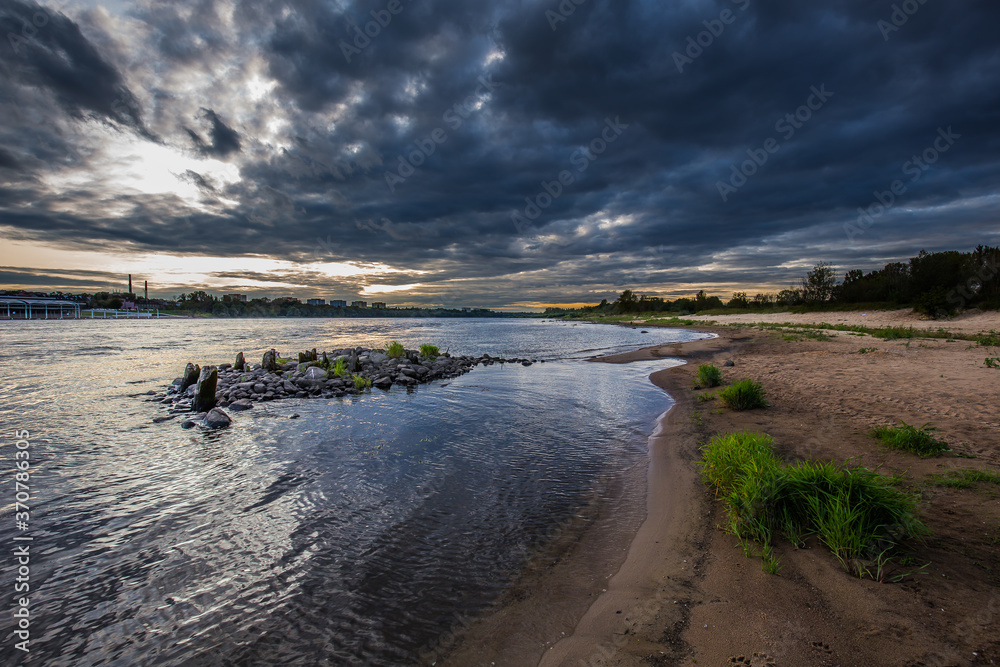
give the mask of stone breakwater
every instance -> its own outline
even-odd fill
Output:
[[[233,412],[251,409],[256,402],[295,398],[333,398],[370,391],[372,387],[387,390],[394,385],[411,388],[419,384],[458,377],[479,365],[487,366],[499,363],[519,363],[527,367],[540,360],[515,358],[506,359],[485,354],[479,357],[444,354],[422,356],[419,351],[398,349],[392,357],[384,351],[358,347],[318,353],[316,349],[298,353],[298,360],[284,359],[274,348],[265,353],[260,363],[248,363],[241,351],[234,363],[202,367],[188,362],[182,376],[177,378],[162,392],[149,392],[149,399],[169,406],[168,416],[154,418],[155,423],[183,416],[182,427],[224,428],[232,422],[224,407]]]

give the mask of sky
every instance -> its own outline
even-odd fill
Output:
[[[675,299],[703,289],[726,298],[734,291],[776,291],[794,284],[816,263],[871,270],[918,253],[1000,244],[1000,4],[993,0],[810,0],[368,0],[225,0],[0,2],[0,287],[87,292],[127,288],[127,274],[161,298],[197,290],[255,296],[379,300],[401,305],[469,306],[519,310],[613,298],[624,289]]]

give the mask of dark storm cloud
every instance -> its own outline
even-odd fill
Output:
[[[201,109],[202,117],[209,125],[208,140],[204,140],[200,135],[190,128],[184,128],[198,149],[202,154],[217,157],[225,157],[240,150],[241,146],[239,134],[224,123],[212,109]]]
[[[34,3],[9,0],[0,7],[0,33],[6,36],[3,46],[3,56],[9,79],[0,89],[6,95],[14,95],[14,86],[42,88],[51,92],[59,105],[67,112],[77,117],[90,116],[132,128],[149,137],[138,103],[117,69],[105,59],[81,32],[78,25],[64,15]]]
[[[68,198],[77,212],[4,216],[21,237],[55,241],[70,235],[99,244],[124,240],[151,251],[270,256],[297,261],[372,261],[426,274],[398,274],[397,283],[422,282],[452,291],[460,278],[477,304],[572,300],[632,287],[666,290],[672,284],[783,284],[822,259],[846,267],[873,268],[919,251],[1000,243],[996,226],[1000,112],[1000,51],[992,28],[1000,23],[1000,5],[984,0],[895,4],[834,0],[812,2],[725,0],[684,3],[594,0],[584,2],[439,0],[387,2],[293,3],[258,0],[231,6],[204,0],[194,3],[151,3],[130,15],[143,28],[117,34],[105,27],[99,43],[117,39],[119,52],[133,54],[128,82],[72,20],[57,14],[11,67],[18,85],[3,90],[44,116],[52,113],[29,91],[28,77],[57,94],[63,108],[76,115],[88,110],[122,125],[109,103],[130,84],[156,111],[155,132],[169,145],[237,165],[240,179],[226,185],[195,169],[181,176],[199,187],[209,212],[167,195],[116,195],[129,211],[109,219],[94,202],[108,193],[54,192],[37,183],[48,170],[92,163],[88,155],[56,161],[64,138],[38,128],[5,142],[12,160],[33,165],[18,184],[23,197],[39,200],[38,210],[65,211]],[[860,235],[844,232],[897,181],[906,188]],[[17,2],[1,14],[5,29],[17,29],[34,8]],[[257,73],[274,83],[263,98],[249,96]],[[183,81],[214,81],[191,92]]]

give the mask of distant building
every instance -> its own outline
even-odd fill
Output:
[[[240,302],[245,303],[247,302],[247,296],[244,294],[237,294],[236,293],[232,294],[224,295],[232,301]]]
[[[367,302],[363,301],[353,301],[352,303],[351,301],[351,306],[357,308],[367,308]]]
[[[334,307],[346,307],[347,305],[347,301],[345,300],[331,300],[330,305]]]
[[[321,306],[326,304],[325,299],[314,298],[307,300],[307,304],[311,306]]]
[[[372,304],[372,308],[375,309],[385,309],[386,307],[386,303],[384,302],[373,302]]]

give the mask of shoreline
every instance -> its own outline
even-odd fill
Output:
[[[654,347],[610,359],[622,363],[632,358],[680,357],[690,363],[653,373],[650,380],[670,393],[676,402],[651,438],[648,516],[632,542],[625,563],[571,634],[547,651],[539,665],[733,664],[738,665],[908,665],[1000,664],[1000,638],[994,630],[1000,615],[1000,481],[951,486],[967,472],[1000,477],[1000,420],[996,414],[999,375],[982,361],[998,347],[969,345],[969,341],[920,338],[890,341],[843,332],[817,339],[786,336],[785,332],[745,327],[700,327],[720,337],[661,349]],[[848,574],[814,536],[800,549],[779,538],[773,546],[782,567],[778,575],[764,573],[758,557],[746,557],[733,536],[718,530],[725,513],[700,480],[696,466],[700,445],[716,434],[744,429],[772,434],[782,459],[830,461],[900,476],[900,487],[920,498],[920,513],[931,532],[925,540],[906,544],[905,561],[889,566],[881,582]],[[771,407],[737,413],[724,407],[711,390],[691,389],[698,363],[720,363],[730,357],[736,366],[722,369],[725,384],[747,376],[763,383]],[[902,422],[919,425],[931,422],[953,451],[930,459],[879,447],[867,433],[873,425]]]
[[[665,358],[681,358],[685,364],[652,372],[650,381],[665,391],[675,403],[657,419],[656,428],[649,438],[649,458],[647,474],[646,517],[630,542],[624,563],[608,582],[607,590],[593,602],[570,635],[550,647],[539,662],[539,666],[578,664],[631,664],[629,657],[645,656],[656,661],[682,660],[685,652],[682,634],[690,619],[692,578],[703,566],[700,550],[705,543],[704,511],[697,499],[701,490],[697,475],[689,463],[697,452],[690,442],[680,442],[687,416],[694,404],[689,392],[684,391],[689,375],[681,370],[699,360],[713,357],[729,351],[729,339],[715,332],[705,331],[716,335],[712,338],[644,347],[634,351],[592,359],[596,362],[616,364]],[[655,626],[663,628],[659,642],[640,637]]]
[[[829,332],[818,338],[796,336],[764,327],[697,326],[717,338],[651,346],[594,360],[605,364],[678,357],[688,363],[653,372],[649,379],[675,399],[649,438],[645,517],[628,542],[626,555],[598,595],[591,594],[578,621],[555,642],[534,647],[539,661],[505,659],[503,635],[480,637],[467,647],[490,647],[489,659],[472,649],[450,664],[633,665],[715,664],[746,665],[906,665],[1000,664],[1000,639],[995,630],[1000,611],[1000,419],[995,412],[1000,374],[984,365],[983,357],[1000,353],[997,347],[941,338],[885,340],[854,332]],[[747,557],[734,537],[719,529],[726,515],[698,474],[699,448],[715,434],[746,429],[773,435],[778,455],[786,461],[819,460],[899,476],[901,489],[920,498],[920,513],[931,534],[922,541],[910,541],[878,581],[850,575],[814,536],[798,548],[779,537],[773,548],[782,568],[777,575],[764,573],[758,557]],[[747,376],[764,384],[770,407],[734,413],[709,391],[691,388],[699,363],[721,363],[728,358],[736,365],[722,368],[724,385]],[[934,459],[882,448],[867,434],[875,424],[932,423],[953,450]],[[966,472],[990,474],[995,481],[950,485]],[[548,595],[543,586],[518,603],[531,610],[531,599]],[[583,550],[582,545],[566,545],[569,557]],[[538,613],[538,625],[550,619]]]
[[[669,447],[683,401],[690,401],[680,390],[686,380],[670,372],[686,365],[654,371],[649,380],[675,401],[656,420],[653,433],[647,438],[648,451],[640,465],[621,480],[613,503],[600,502],[586,506],[578,513],[581,520],[559,532],[553,543],[536,555],[493,607],[475,619],[461,619],[434,649],[424,654],[421,664],[451,665],[590,664],[588,660],[604,661],[619,650],[614,639],[623,618],[632,626],[638,614],[628,610],[638,605],[644,616],[650,611],[647,596],[686,595],[681,578],[687,568],[684,559],[694,563],[696,544],[685,544],[678,568],[669,570],[680,585],[664,592],[649,582],[665,575],[656,555],[663,543],[680,544],[683,540],[664,539],[663,531],[680,536],[696,529],[701,516],[696,514],[679,521],[667,508],[681,505],[698,481],[673,460],[677,454]],[[687,342],[658,344],[623,353],[591,358],[589,362],[618,364],[659,359],[692,358],[715,354],[727,344],[721,336]],[[686,615],[683,605],[672,608]]]

